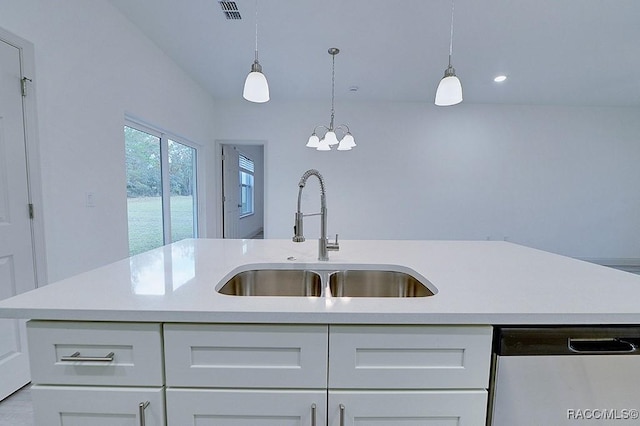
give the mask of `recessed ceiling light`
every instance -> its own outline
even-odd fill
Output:
[[[499,75],[494,78],[494,82],[504,82],[507,78],[507,76],[505,75]]]

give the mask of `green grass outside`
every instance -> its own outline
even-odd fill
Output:
[[[129,254],[134,255],[163,245],[162,206],[161,197],[140,197],[136,198],[128,198]],[[194,233],[193,218],[193,200],[191,196],[171,196],[170,200],[171,214],[172,242],[178,241],[185,238],[192,238]]]

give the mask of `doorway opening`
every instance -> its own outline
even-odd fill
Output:
[[[221,236],[225,238],[242,239],[264,239],[264,221],[265,217],[264,206],[265,197],[264,142],[248,141],[226,141],[218,143],[217,150],[220,156],[221,183],[220,200]]]

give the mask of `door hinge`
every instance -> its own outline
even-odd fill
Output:
[[[28,77],[23,77],[21,80],[21,92],[23,97],[26,97],[27,95],[27,82],[32,82],[32,79],[26,78]]]
[[[28,204],[28,208],[29,216],[30,219],[34,219],[34,207],[32,203]]]

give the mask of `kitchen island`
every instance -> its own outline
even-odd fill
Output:
[[[185,424],[310,425],[352,425],[358,418],[394,423],[409,419],[439,419],[441,425],[454,420],[469,425],[485,425],[493,325],[640,324],[640,276],[505,242],[444,241],[342,241],[339,252],[331,252],[329,262],[317,262],[317,241],[295,243],[285,240],[199,240],[181,241],[0,302],[0,317],[28,318],[36,417],[38,425],[66,425],[78,420],[99,424],[181,425]],[[415,276],[435,294],[428,297],[394,298],[343,297],[250,297],[223,295],[217,292],[234,274],[254,269],[299,269],[325,272],[354,269],[399,271]],[[127,420],[114,424],[115,414]]]

